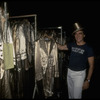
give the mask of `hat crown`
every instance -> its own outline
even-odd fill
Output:
[[[82,28],[79,23],[74,23],[74,28],[75,30],[78,29]]]
[[[80,24],[76,22],[75,24],[74,22],[74,32],[72,34],[78,31],[83,30],[83,29]]]

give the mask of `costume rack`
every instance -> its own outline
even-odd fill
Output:
[[[35,14],[29,14],[31,15],[26,15],[14,16],[9,17],[9,19],[13,19],[22,18],[34,17],[34,22],[35,22],[34,26],[35,30],[35,41],[37,38],[37,15]]]
[[[60,39],[59,43],[62,44],[63,44],[63,33],[62,28],[63,30],[62,26],[58,26],[54,27],[50,27],[37,29],[41,31],[42,30],[46,31],[50,30],[55,31],[56,35],[57,38],[57,35],[60,35],[59,39]],[[59,29],[59,33],[58,31]],[[52,32],[51,31],[51,33],[52,33]],[[57,42],[57,41],[56,40],[56,42]]]
[[[35,14],[26,15],[14,16],[9,16],[9,14],[7,12],[7,4],[5,1],[4,6],[4,16],[2,13],[2,16],[5,20],[3,34],[3,38],[4,42],[7,48],[8,49],[1,48],[3,49],[2,51],[6,50],[5,54],[6,53],[7,53],[9,48],[12,50],[11,53],[12,54],[15,54],[13,55],[12,56],[12,60],[10,57],[11,62],[11,64],[6,63],[4,63],[5,62],[9,59],[8,55],[6,56],[7,55],[3,56],[8,59],[5,60],[5,59],[1,59],[2,62],[4,60],[4,62],[1,63],[7,65],[7,67],[3,66],[7,69],[6,70],[4,68],[4,71],[0,65],[0,76],[1,74],[1,70],[3,70],[2,77],[3,76],[0,80],[0,99],[4,98],[8,99],[17,98],[15,99],[26,98],[32,97],[32,96],[34,84],[34,74],[33,70],[34,68],[33,63],[33,59],[34,55],[32,55],[33,53],[33,44],[32,44],[37,37],[37,15]],[[32,36],[35,36],[31,39],[35,38],[34,39],[31,44],[30,42],[31,40],[27,42],[27,46],[29,46],[24,48],[25,52],[26,53],[24,53],[26,57],[23,59],[18,60],[17,58],[18,56],[17,56],[16,52],[13,52],[14,50],[13,46],[16,46],[13,43],[13,36],[15,36],[14,38],[15,40],[16,35],[14,34],[12,37],[13,31],[15,32],[18,27],[17,26],[15,30],[12,30],[13,27],[12,27],[10,22],[13,21],[18,21],[20,22],[21,19],[28,19],[28,21],[32,23],[32,30],[34,26],[34,32],[32,31],[33,32]],[[20,45],[20,39],[17,38],[18,42],[17,46],[20,47],[21,44],[21,47],[24,43],[25,45],[25,41],[22,41]],[[21,37],[21,35],[23,39],[23,37],[24,32],[18,37]],[[11,49],[10,47],[8,48],[7,46],[9,45],[13,47]],[[22,53],[18,53],[19,57],[19,59]],[[22,25],[22,23],[19,23],[16,25]],[[17,53],[21,51],[18,51],[21,49],[17,48],[18,52]],[[17,23],[11,23],[15,25]],[[30,62],[29,60],[28,58],[30,58]],[[28,34],[29,36],[31,35],[29,34]],[[3,51],[2,54],[4,54]],[[13,65],[10,65],[12,64],[13,62]],[[27,48],[27,52],[26,49],[26,48]],[[9,54],[10,56],[10,53],[8,53]],[[1,19],[1,15],[0,17]],[[29,28],[31,28],[30,26]],[[2,45],[4,45],[3,43]],[[31,54],[31,58],[30,56]],[[25,66],[26,64],[26,68]],[[22,27],[21,28],[22,30]],[[10,66],[12,67],[9,67]]]
[[[33,17],[34,20],[33,21],[34,22],[34,26],[33,27],[34,27],[34,42],[37,39],[37,15],[36,14],[30,14],[30,15],[11,16],[11,17],[9,17],[9,19],[23,19],[26,18],[26,19],[32,18]],[[32,71],[29,71],[30,72],[31,77],[33,77],[33,81],[34,81],[34,76],[32,75],[33,68],[31,68]],[[19,96],[17,98],[23,98],[23,96]],[[29,94],[32,97],[32,95],[31,95],[32,93],[31,92],[33,91],[31,90],[30,94]],[[34,87],[34,82],[32,82]],[[27,86],[26,88],[28,88]],[[27,97],[28,95],[26,96]],[[30,82],[29,82],[30,83]],[[25,95],[24,96],[25,96]],[[25,97],[24,98],[25,98]]]

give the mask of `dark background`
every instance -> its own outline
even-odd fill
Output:
[[[53,1],[30,1],[26,0],[28,1],[11,1],[7,2],[8,7],[8,11],[10,15],[11,16],[28,15],[33,14],[37,14],[37,27],[49,27],[62,26],[64,31],[66,31],[66,35],[70,35],[73,31],[73,25],[75,22],[79,22],[84,28],[86,34],[86,38],[87,42],[91,44],[94,48],[96,50],[96,54],[99,53],[100,47],[99,45],[100,41],[99,35],[100,23],[100,2],[98,1],[73,1]]]
[[[74,1],[76,0],[70,1],[36,1],[32,1],[26,0],[28,1],[7,1],[8,11],[11,17],[12,16],[17,16],[24,15],[37,14],[37,27],[39,28],[62,26],[64,31],[66,31],[66,35],[71,36],[71,35],[73,31],[73,25],[75,22],[79,22],[84,28],[86,35],[86,41],[93,47],[95,55],[95,67],[92,80],[91,81],[90,89],[86,91],[86,93],[84,96],[84,98],[99,98],[100,96],[99,92],[98,92],[100,89],[99,73],[100,67],[100,30],[100,1],[95,1],[97,0],[91,1]]]

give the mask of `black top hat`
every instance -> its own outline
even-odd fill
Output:
[[[73,35],[78,31],[83,30],[83,26],[82,28],[81,25],[77,22],[75,23],[74,24],[74,30],[72,34]]]

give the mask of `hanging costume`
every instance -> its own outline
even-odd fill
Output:
[[[11,93],[10,80],[10,76],[11,76],[8,69],[14,68],[13,63],[13,48],[11,34],[11,30],[9,25],[8,27],[6,27],[0,28],[0,33],[1,33],[0,36],[1,34],[0,39],[0,50],[1,48],[0,53],[0,98],[2,99],[6,99],[4,98],[8,99],[11,99],[12,97]],[[5,24],[10,25],[8,23],[4,23],[5,26],[7,26]],[[0,27],[1,27],[2,23],[0,23]]]
[[[35,75],[36,81],[43,80],[43,88],[45,96],[45,97],[49,97],[53,95],[53,91],[54,79],[55,77],[59,77],[58,61],[58,57],[57,44],[56,45],[55,41],[51,40],[48,40],[46,41],[43,36],[42,38],[41,38],[35,42]]]
[[[31,44],[33,43],[34,39],[34,29],[29,27],[32,27],[30,22],[29,21],[24,19],[25,20],[17,21],[16,21],[12,23],[13,37],[14,48],[15,54],[14,62],[15,66],[14,75],[14,86],[15,84],[14,92],[16,89],[16,95],[13,97],[18,98],[20,98],[29,97],[27,96],[31,94],[29,94],[31,89],[29,88],[32,87],[27,84],[30,84],[31,85],[30,81],[33,81],[29,79],[33,77],[33,76],[29,76],[32,74],[33,75],[32,72],[33,67],[32,62],[32,55],[33,57],[32,52],[33,48]],[[32,85],[34,85],[33,83]]]

